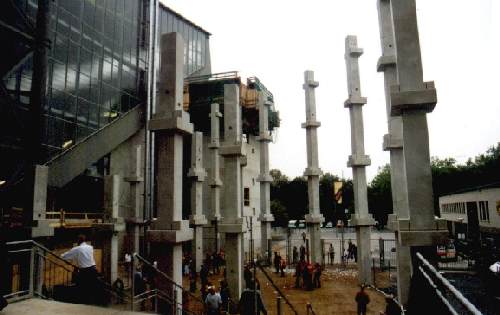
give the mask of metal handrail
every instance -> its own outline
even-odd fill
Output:
[[[257,262],[257,264],[256,264],[263,273],[268,280],[276,291],[282,297],[285,302],[291,309],[294,313],[296,315],[298,315],[298,313],[295,308],[288,299],[282,292],[272,279],[267,273],[264,268],[260,263],[261,262]]]
[[[434,277],[440,281],[448,291],[449,290],[455,297],[471,314],[478,315],[482,314],[467,298],[463,296],[461,292],[459,291],[445,278],[422,256],[422,254],[417,252],[416,256],[422,264],[422,266],[426,267]],[[433,288],[435,289],[437,294],[442,300],[445,299],[441,292],[429,276],[427,272],[425,272],[421,266],[419,269],[422,273],[422,274]],[[443,301],[448,308],[453,308],[447,301],[445,302]]]
[[[63,268],[66,272],[71,273],[75,270],[79,271],[80,268],[71,262],[63,258],[41,244],[33,240],[24,240],[20,241],[13,241],[5,243],[8,246],[14,246],[29,245],[33,246],[29,249],[16,250],[8,251],[10,253],[14,253],[24,251],[30,251],[34,248],[38,249],[45,253],[45,255],[38,251],[34,251],[34,254],[44,259],[54,265],[58,267]],[[97,279],[98,282],[103,285],[104,289],[115,297],[127,303],[131,302],[132,298],[125,292],[121,295],[113,289],[112,285],[100,279]],[[14,292],[4,297],[17,296],[24,292],[29,295],[38,293],[34,292],[32,287],[30,290],[26,290]],[[33,264],[31,267],[32,272],[34,267]],[[72,270],[67,266],[71,266],[74,270]],[[54,258],[56,259],[50,259],[49,256]]]
[[[138,258],[138,259],[152,268],[169,282],[177,288],[181,290],[182,292],[186,293],[196,301],[197,301],[203,304],[203,301],[198,297],[187,290],[184,289],[182,285],[179,284],[162,271],[160,270],[156,267],[150,262],[140,255],[134,252],[134,256]]]

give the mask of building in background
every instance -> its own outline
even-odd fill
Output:
[[[140,225],[142,235],[155,215],[155,187],[155,153],[154,136],[144,127],[155,109],[159,56],[158,51],[159,35],[177,31],[184,38],[185,110],[190,112],[195,130],[204,132],[204,149],[206,153],[210,135],[210,104],[217,101],[223,109],[223,83],[239,83],[241,91],[243,130],[248,147],[247,163],[243,175],[243,215],[253,222],[255,241],[259,238],[260,191],[257,181],[259,162],[257,93],[264,93],[272,99],[272,95],[256,77],[243,82],[237,73],[227,73],[223,76],[211,74],[209,32],[155,0],[16,0],[0,2],[0,36],[3,40],[0,89],[0,205],[2,212],[2,227],[9,228],[11,240],[40,236],[39,240],[52,249],[70,248],[76,234],[84,233],[94,240],[94,247],[104,254],[97,266],[109,264],[110,258],[106,256],[106,239],[112,236],[104,227],[122,222],[127,228],[112,231],[118,238],[118,260],[133,250],[129,227]],[[139,221],[131,204],[132,182],[127,180],[135,166],[131,157],[140,146],[139,166],[144,181],[140,184],[138,195],[142,196]],[[118,212],[112,215],[105,208],[105,191],[104,178],[108,175],[119,175]],[[45,202],[26,207],[27,190],[30,197],[39,187],[46,188]],[[184,219],[189,217],[189,180],[184,180]],[[41,182],[38,173],[32,178],[27,170],[38,164],[49,173]],[[190,156],[190,141],[185,141],[183,173],[186,177]],[[273,109],[270,115],[270,131],[279,126],[277,112]],[[204,210],[209,211],[209,191],[205,186]],[[43,232],[34,233],[30,226],[37,227],[48,226]],[[208,154],[204,154],[205,168],[210,168]],[[43,12],[37,9],[40,2],[48,5]],[[42,95],[42,102],[37,102],[33,95]],[[145,243],[141,241],[141,252],[146,252]],[[45,16],[47,23],[40,23],[40,16]],[[31,138],[39,141],[32,146]],[[40,128],[33,128],[34,121]]]
[[[498,242],[500,241],[500,184],[492,184],[487,186],[477,187],[440,197],[439,202],[441,217],[447,221],[449,230],[453,237],[457,239],[469,240],[473,242],[477,242],[487,237],[491,237]]]

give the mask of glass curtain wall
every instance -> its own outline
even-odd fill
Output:
[[[177,13],[162,5],[160,5],[158,20],[158,44],[162,34],[173,32],[177,32],[181,34],[185,42],[184,53],[184,74],[186,77],[204,68],[209,62],[209,54],[207,54],[208,48],[209,33],[187,20]]]
[[[142,0],[50,0],[50,13],[49,38],[52,46],[48,54],[47,93],[47,106],[45,110],[46,133],[45,138],[48,159],[104,126],[141,102],[141,88],[139,82],[140,70],[145,68],[147,47],[146,41],[148,37],[142,35],[145,24],[141,23],[143,4]],[[29,93],[31,86],[32,62],[32,52],[4,80],[8,90],[14,91],[21,104],[29,106]],[[23,10],[34,25],[36,21],[37,0],[17,0],[18,7]]]

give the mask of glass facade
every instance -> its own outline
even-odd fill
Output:
[[[123,113],[146,100],[144,83],[148,59],[149,21],[149,0],[50,0],[50,20],[48,35],[51,44],[48,54],[46,105],[44,116],[45,125],[44,146],[47,160],[119,117]],[[26,125],[26,114],[29,110],[33,54],[26,41],[19,40],[12,32],[1,29],[9,57],[1,66],[3,89],[9,97],[0,94],[0,154],[5,162],[0,173],[0,179],[9,178],[16,169],[16,164],[22,164],[23,133],[20,126]],[[180,32],[185,40],[185,76],[189,75],[209,65],[208,42],[210,34],[161,4],[158,14],[158,33]],[[0,13],[0,20],[16,27],[29,34],[36,25],[37,0],[0,1],[0,7],[5,13]],[[17,145],[18,151],[12,150]]]
[[[170,10],[161,4],[158,17],[158,44],[162,34],[173,32],[177,32],[181,34],[185,42],[184,55],[184,73],[186,77],[204,68],[209,62],[209,55],[207,52],[209,48],[208,44],[209,36],[210,34],[195,25],[178,14]]]

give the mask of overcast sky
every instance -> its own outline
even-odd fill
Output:
[[[278,168],[291,177],[301,175],[306,166],[306,144],[305,130],[300,127],[305,120],[304,92],[302,88],[304,70],[313,70],[320,87],[316,88],[317,116],[322,125],[318,130],[319,162],[323,171],[352,178],[351,170],[346,167],[347,158],[351,151],[349,113],[343,106],[347,93],[346,74],[344,56],[344,39],[346,35],[358,35],[358,45],[365,50],[360,59],[361,89],[368,102],[363,108],[365,129],[365,149],[373,164],[367,168],[368,180],[373,179],[379,167],[389,162],[389,153],[382,151],[382,137],[387,131],[383,82],[383,73],[376,73],[376,64],[381,53],[376,0],[295,1],[183,0],[162,0],[163,3],[212,33],[211,40],[212,72],[239,71],[243,77],[256,76],[274,93],[276,108],[280,111],[281,123],[275,143],[271,145],[271,168]],[[499,100],[500,80],[500,0],[416,0],[425,81],[434,81],[437,89],[438,103],[434,111],[428,115],[431,156],[455,158],[460,162],[485,151],[500,140],[500,104]]]

